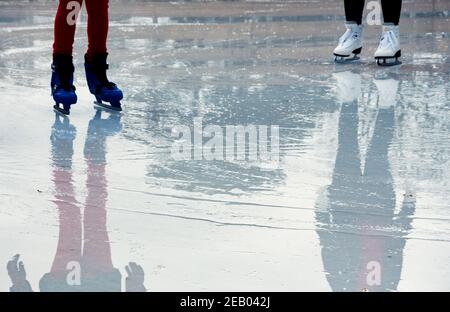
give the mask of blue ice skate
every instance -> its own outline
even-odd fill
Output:
[[[55,102],[54,109],[55,111],[64,115],[69,115],[71,106],[77,102],[76,89],[73,84],[74,76],[74,68],[72,56],[68,55],[54,55],[53,60],[52,67],[51,88],[52,96]]]
[[[93,57],[92,60],[88,60],[87,54],[85,57],[85,66],[87,82],[91,93],[97,98],[95,104],[105,108],[117,111],[122,111],[121,104],[120,102],[123,98],[123,93],[116,85],[108,80],[106,72],[109,68],[107,61],[108,54],[98,54]]]

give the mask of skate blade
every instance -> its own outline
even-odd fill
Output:
[[[396,59],[389,59],[377,58],[377,65],[381,67],[389,67],[401,65],[402,63],[400,60]]]
[[[123,111],[121,107],[116,107],[106,104],[103,103],[98,101],[94,101],[94,104],[96,108],[98,108],[111,112],[121,112]]]
[[[70,115],[70,111],[68,111],[56,105],[54,105],[53,108],[54,112],[55,112],[63,116],[68,116]]]

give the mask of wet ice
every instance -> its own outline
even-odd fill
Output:
[[[335,67],[331,53],[343,27],[340,3],[331,1],[325,14],[314,3],[299,11],[299,4],[283,4],[275,10],[269,4],[211,4],[198,7],[194,4],[112,4],[110,44],[111,78],[125,89],[124,115],[95,110],[83,76],[82,57],[86,42],[84,19],[78,28],[76,50],[76,83],[80,100],[68,120],[54,116],[49,89],[53,4],[3,4],[0,16],[0,80],[1,104],[5,113],[0,115],[0,235],[3,264],[17,253],[27,268],[27,279],[34,290],[77,289],[64,282],[68,262],[76,260],[88,274],[83,287],[93,290],[322,290],[448,290],[450,233],[448,208],[449,98],[448,17],[420,4],[409,4],[408,10],[431,13],[415,19],[407,14],[402,22],[403,64],[400,68],[377,69],[371,55],[377,44],[377,27],[368,29],[365,38],[367,45],[360,63]],[[201,117],[205,125],[278,125],[280,129],[280,164],[274,168],[261,163],[184,160],[171,159],[172,129],[178,125],[192,126],[195,118]],[[0,289],[7,292],[12,285],[6,267],[0,271]],[[381,264],[381,283],[370,284],[375,262]],[[123,285],[130,275],[136,284]]]

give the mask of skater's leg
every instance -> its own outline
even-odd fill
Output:
[[[402,0],[381,0],[383,13],[384,21],[385,24],[389,24],[398,25],[400,20],[401,11],[402,5]]]
[[[344,4],[346,17],[347,22],[355,22],[359,25],[362,24],[362,19],[365,2],[365,0],[344,0]]]
[[[53,53],[55,55],[61,54],[66,55],[72,55],[75,33],[76,28],[76,24],[72,18],[78,15],[73,11],[77,9],[71,5],[72,0],[60,0],[57,12],[55,19],[54,36]],[[79,5],[80,9],[82,5],[83,0],[75,0]]]
[[[59,233],[56,253],[52,265],[51,272],[55,274],[61,274],[63,278],[67,271],[67,266],[72,261],[80,261],[81,251],[81,213],[76,201],[74,193],[74,189],[72,175],[70,170],[59,168],[55,168],[53,172],[53,178],[54,180],[56,193],[54,202],[57,207],[59,218]]]
[[[88,34],[89,42],[87,56],[88,60],[92,61],[94,56],[97,54],[107,54],[107,41],[109,25],[109,0],[87,0],[85,1],[88,14]]]

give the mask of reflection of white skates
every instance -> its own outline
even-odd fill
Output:
[[[374,56],[377,61],[377,64],[381,66],[392,66],[402,64],[399,60],[401,56],[400,42],[399,31],[399,26],[391,25],[383,25],[383,32],[378,49],[376,51]]]
[[[341,104],[346,103],[352,103],[358,100],[361,93],[361,75],[357,73],[350,71],[343,72],[333,73],[333,77],[336,81],[336,98]]]
[[[346,23],[346,27],[347,29],[343,36],[339,40],[338,46],[335,49],[333,53],[335,57],[335,62],[340,63],[344,63],[350,61],[359,60],[359,55],[362,50],[362,41],[361,39],[363,27],[355,23]]]

